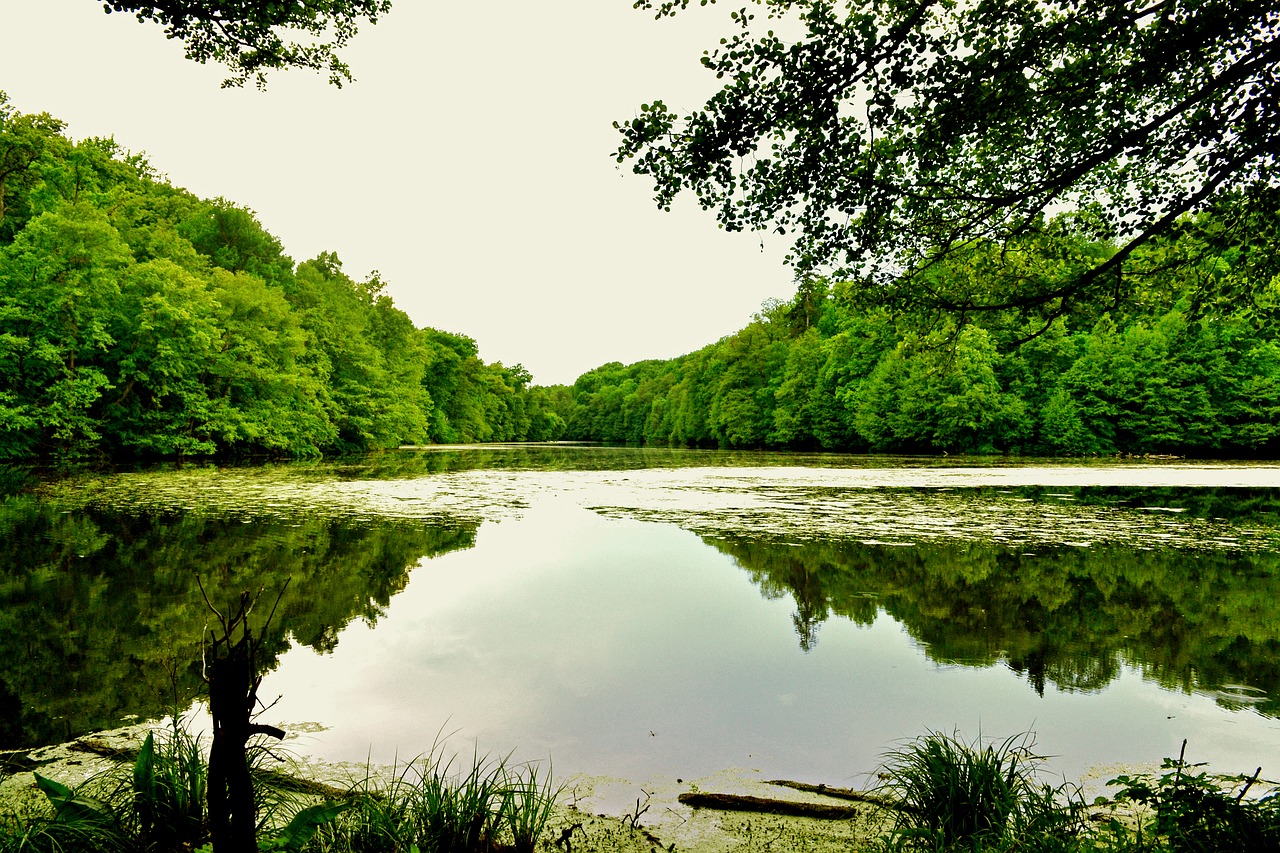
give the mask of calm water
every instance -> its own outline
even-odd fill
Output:
[[[885,750],[928,729],[999,738],[1033,729],[1053,769],[1075,779],[1096,765],[1157,762],[1189,739],[1188,756],[1225,772],[1280,770],[1280,465],[1108,464],[1088,465],[576,448],[493,448],[395,453],[349,463],[180,468],[24,482],[16,472],[0,510],[0,748],[54,740],[187,704],[199,692],[199,640],[206,618],[196,578],[220,596],[290,583],[269,642],[274,664],[260,695],[279,700],[263,717],[295,732],[294,748],[333,761],[388,761],[427,752],[438,737],[522,759],[552,757],[557,774],[583,772],[627,778],[696,778],[728,767],[832,784],[862,784]]]

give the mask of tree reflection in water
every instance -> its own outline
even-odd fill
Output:
[[[783,542],[737,536],[706,537],[709,544],[736,559],[769,599],[789,594],[796,602],[794,621],[801,648],[808,651],[818,642],[821,623],[835,615],[867,626],[881,610],[900,622],[933,661],[980,666],[1003,664],[1023,675],[1038,694],[1050,683],[1062,691],[1098,691],[1113,681],[1126,663],[1169,689],[1210,691],[1221,685],[1246,685],[1267,695],[1258,702],[1240,691],[1217,691],[1220,704],[1245,703],[1270,716],[1280,709],[1280,554],[1262,550],[1038,546],[1032,554],[1019,545],[976,542],[918,542],[907,547],[855,542]],[[1275,507],[1274,495],[1205,493],[1189,498],[1185,493],[1169,497],[1184,507],[1194,502],[1207,517],[1222,517],[1225,501],[1233,501],[1256,521]],[[1095,490],[1094,499],[1123,500],[1114,490]]]
[[[342,627],[355,618],[376,622],[392,596],[407,584],[409,570],[425,557],[472,546],[476,525],[365,524],[318,518],[273,523],[185,513],[125,513],[88,509],[69,513],[24,494],[0,497],[0,748],[30,747],[120,725],[133,717],[156,717],[187,706],[201,693],[200,642],[209,615],[196,581],[202,578],[215,604],[232,600],[242,591],[274,590],[291,581],[263,644],[263,659],[269,670],[292,640],[322,653],[333,650]]]

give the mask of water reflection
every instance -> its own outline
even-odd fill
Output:
[[[899,621],[933,661],[978,666],[1001,664],[1020,674],[1040,696],[1048,683],[1063,691],[1099,691],[1115,680],[1126,664],[1169,689],[1208,691],[1225,707],[1248,707],[1273,717],[1280,709],[1280,556],[1274,552],[1211,550],[1043,547],[1032,553],[997,543],[920,543],[908,548],[846,542],[800,544],[734,537],[708,540],[711,545],[735,558],[767,597],[790,596],[796,603],[794,622],[802,650],[817,645],[820,626],[833,616],[870,626],[881,611]],[[1224,496],[1205,497],[1204,505],[1220,512]]]
[[[445,449],[333,462],[223,468],[196,466],[43,480],[0,504],[0,745],[26,744],[167,711],[199,690],[196,646],[205,617],[195,577],[218,579],[221,589],[273,588],[292,578],[270,651],[280,659],[263,692],[284,695],[277,718],[325,731],[303,745],[317,754],[358,761],[424,752],[440,730],[461,729],[490,749],[554,758],[558,767],[624,775],[662,770],[687,776],[739,764],[821,782],[872,766],[879,751],[926,728],[1041,732],[1050,751],[1156,760],[1190,735],[1228,763],[1252,750],[1277,755],[1280,684],[1280,497],[1275,468],[1197,465],[1010,465],[769,455],[574,448],[488,448],[481,451]]]
[[[208,612],[196,579],[201,579],[213,602],[222,606],[242,590],[274,592],[290,582],[263,648],[269,665],[293,642],[321,652],[332,651],[343,628],[354,618],[375,624],[421,557],[471,546],[475,526],[426,527],[388,523],[375,527],[317,519],[255,524],[176,512],[123,512],[92,507],[73,512],[22,494],[0,498],[0,748],[28,746],[68,739],[92,730],[113,727],[134,715],[149,719],[188,705],[201,691],[199,647]]]
[[[416,570],[378,628],[351,627],[332,656],[293,649],[267,682],[285,697],[275,710],[282,720],[327,730],[302,742],[306,751],[332,759],[390,761],[427,750],[438,732],[450,730],[495,752],[518,749],[518,759],[553,757],[557,768],[638,779],[659,776],[693,778],[727,767],[760,768],[766,776],[858,784],[886,747],[928,728],[1004,734],[1035,729],[1046,754],[1067,757],[1054,767],[1073,776],[1100,761],[1156,762],[1190,736],[1199,757],[1232,771],[1280,760],[1275,720],[1249,711],[1235,715],[1199,692],[1168,691],[1127,660],[1063,656],[1033,663],[1037,630],[1019,622],[1020,597],[998,619],[950,625],[953,615],[979,611],[981,597],[952,602],[952,592],[968,587],[963,567],[933,586],[927,568],[904,563],[875,566],[880,552],[911,556],[915,548],[870,548],[860,561],[842,553],[760,542],[709,543],[673,526],[606,517],[552,498],[535,502],[521,518],[481,527],[473,549],[448,555]],[[1064,613],[1044,647],[1055,654],[1079,638]],[[806,652],[797,644],[795,628],[807,613],[819,641]],[[1013,666],[1003,627],[1031,650]],[[1028,688],[1029,671],[1043,672],[1043,692]],[[1070,596],[1035,606],[1061,611]],[[955,542],[940,560],[965,551]],[[887,581],[877,592],[859,581]]]

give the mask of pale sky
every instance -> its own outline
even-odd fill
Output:
[[[473,336],[485,360],[525,364],[539,384],[566,383],[600,363],[674,357],[742,328],[765,299],[795,293],[781,237],[720,232],[712,216],[687,201],[669,215],[653,206],[649,182],[614,162],[614,120],[632,118],[641,103],[659,98],[677,110],[696,108],[714,88],[715,78],[698,64],[702,52],[732,30],[727,7],[712,7],[660,22],[623,0],[440,2],[397,0],[391,15],[360,33],[344,54],[357,80],[339,91],[310,71],[275,74],[267,91],[219,89],[224,71],[184,60],[180,44],[125,14],[105,15],[98,0],[0,0],[0,85],[20,112],[49,112],[67,123],[70,137],[111,136],[130,151],[144,151],[168,179],[202,197],[223,197],[253,210],[296,262],[333,250],[354,279],[379,269],[395,301],[416,323]]]

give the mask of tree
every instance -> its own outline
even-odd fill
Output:
[[[140,22],[154,21],[163,26],[167,37],[183,40],[187,58],[202,63],[212,60],[225,64],[231,75],[222,83],[224,87],[241,87],[251,78],[260,89],[265,87],[267,71],[294,68],[328,71],[330,83],[339,87],[353,79],[348,65],[336,54],[356,33],[360,22],[367,19],[371,24],[390,11],[391,0],[306,0],[302,2],[261,2],[257,0],[162,0],[142,3],[131,0],[108,0],[103,4],[106,12],[129,12]],[[289,40],[297,34],[305,37],[303,42]]]
[[[133,261],[128,248],[100,211],[71,206],[57,213],[46,213],[32,221],[0,255],[0,405],[5,406],[0,421],[6,432],[0,435],[0,452],[17,456],[36,450],[78,455],[95,449],[101,431],[96,412],[100,399],[114,384],[103,370],[102,357],[117,344],[111,333],[112,316],[120,303],[120,277]]]
[[[48,144],[59,137],[64,125],[46,113],[34,114],[21,114],[10,105],[7,93],[0,91],[0,226],[3,226],[7,207],[6,196],[11,192],[11,183],[29,171],[40,158]],[[18,229],[11,227],[7,230],[11,235]]]
[[[791,260],[801,277],[820,272],[870,283],[864,292],[907,306],[922,304],[955,312],[1017,308],[1060,315],[1085,298],[1121,299],[1134,252],[1170,229],[1195,227],[1194,212],[1215,208],[1226,226],[1214,232],[1216,244],[1248,248],[1251,231],[1275,228],[1280,172],[1274,157],[1280,120],[1277,0],[848,0],[757,0],[732,16],[738,29],[701,60],[724,84],[700,109],[679,117],[660,100],[642,106],[634,119],[614,123],[623,137],[616,156],[654,180],[657,203],[666,209],[686,189],[729,230],[762,229],[797,235]],[[1007,276],[994,288],[932,292],[922,274],[951,253],[988,243],[1015,250],[1057,228],[1116,244],[1117,250],[1063,268],[1070,275]],[[660,17],[686,8],[690,0],[637,0]],[[803,31],[795,41],[773,30],[761,33],[753,7],[779,29]],[[1065,209],[1086,212],[1063,221],[1052,217]]]

